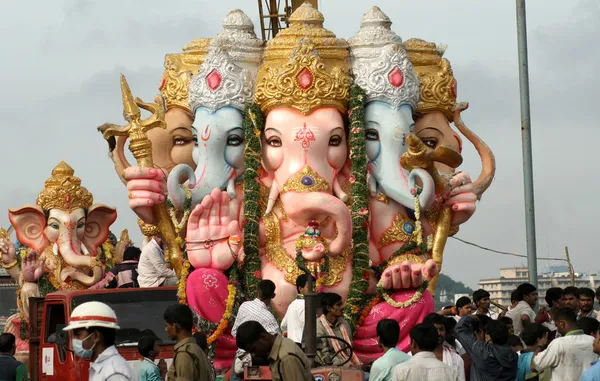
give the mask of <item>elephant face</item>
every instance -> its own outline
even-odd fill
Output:
[[[42,209],[36,206],[26,206],[19,209],[9,209],[9,216],[11,223],[14,227],[18,240],[27,246],[40,253],[51,244],[56,255],[60,254],[68,265],[74,268],[91,267],[93,263],[92,256],[96,255],[97,249],[108,237],[110,225],[116,220],[116,209],[101,205],[93,205],[86,213],[84,209],[78,208],[69,212],[59,209],[51,209],[45,213]],[[81,282],[89,286],[99,280],[95,272],[90,278],[78,277]],[[101,276],[102,272],[100,270],[97,275]]]
[[[445,114],[439,111],[433,111],[420,116],[415,122],[415,127],[414,134],[422,140],[429,150],[434,150],[437,146],[445,145],[455,149],[457,152],[462,153],[462,140],[458,134],[453,130]],[[455,170],[444,164],[437,162],[436,167],[439,171],[452,174]]]
[[[265,129],[262,135],[262,160],[264,168],[273,180],[270,191],[267,213],[271,211],[276,199],[280,196],[287,216],[300,226],[306,226],[312,220],[318,221],[330,216],[336,221],[339,234],[335,241],[331,243],[330,252],[337,254],[348,243],[351,223],[348,208],[340,198],[347,199],[341,190],[338,180],[338,175],[348,160],[347,138],[342,117],[338,111],[332,108],[321,108],[306,116],[291,108],[280,107],[269,112],[266,118]]]
[[[196,142],[193,154],[193,158],[197,165],[196,170],[196,181],[193,192],[202,192],[203,196],[209,194],[215,188],[225,189],[229,179],[234,180],[243,175],[244,165],[243,155],[245,146],[244,133],[242,126],[243,116],[240,111],[232,107],[226,106],[212,112],[208,108],[200,107],[195,112],[195,119],[193,125],[193,131]]]
[[[192,189],[192,207],[200,203],[205,196],[210,194],[214,188],[224,189],[226,188],[231,198],[235,198],[235,181],[243,176],[244,168],[244,132],[242,127],[243,117],[242,113],[235,108],[227,106],[218,109],[214,112],[204,107],[197,108],[195,112],[195,118],[192,129],[195,142],[192,155],[196,170],[185,164],[177,165],[169,174],[167,184],[169,195],[175,207],[179,209],[184,208],[185,193],[179,184],[187,178]]]
[[[395,109],[385,102],[379,101],[372,101],[365,107],[366,141],[366,149],[369,162],[370,172],[377,183],[378,190],[397,202],[409,208],[413,208],[414,202],[408,183],[409,173],[400,166],[400,158],[408,149],[406,139],[408,135],[414,128],[414,122],[412,116],[412,108],[408,105],[402,105],[399,109]]]

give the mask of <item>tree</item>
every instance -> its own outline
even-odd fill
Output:
[[[450,277],[444,274],[440,274],[438,280],[434,300],[435,306],[435,310],[438,311],[445,306],[454,304],[454,296],[457,294],[468,294],[470,297],[473,293],[473,290],[465,285],[464,283],[455,281]]]

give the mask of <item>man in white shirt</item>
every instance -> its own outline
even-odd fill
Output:
[[[474,314],[485,315],[495,320],[498,318],[498,314],[490,310],[490,305],[491,305],[489,292],[483,289],[477,289],[473,294],[473,301],[477,309],[475,310]]]
[[[538,293],[536,287],[528,283],[520,284],[517,289],[519,302],[515,307],[506,313],[506,316],[511,318],[513,321],[514,334],[520,337],[524,326],[535,321],[536,315],[533,309],[537,305]]]
[[[562,308],[557,311],[554,317],[555,324],[561,337],[553,340],[545,350],[535,355],[531,364],[531,369],[538,372],[548,369],[552,369],[552,380],[557,381],[579,381],[583,373],[600,357],[593,352],[594,337],[585,334],[577,327],[577,314],[570,308]]]
[[[437,359],[452,367],[457,373],[459,381],[465,381],[465,370],[464,361],[462,358],[452,346],[446,342],[446,326],[445,319],[450,319],[435,313],[431,313],[424,318],[423,323],[433,325],[436,329],[439,335],[439,342],[434,353]]]
[[[420,324],[413,327],[410,333],[411,342],[410,349],[413,355],[411,359],[396,366],[393,371],[392,381],[458,381],[458,376],[453,368],[437,359],[433,352],[438,345],[438,333],[435,327],[430,324]]]
[[[108,305],[94,301],[84,303],[76,307],[71,314],[68,326],[63,329],[67,331],[72,331],[72,344],[73,352],[78,358],[91,360],[89,371],[89,381],[131,381],[131,371],[127,362],[119,353],[115,346],[115,335],[118,328],[116,314]]]
[[[235,339],[239,327],[244,323],[248,321],[255,321],[261,324],[269,334],[276,335],[281,333],[279,326],[276,319],[273,314],[269,309],[272,300],[275,296],[276,285],[270,280],[263,280],[258,284],[257,291],[257,298],[251,301],[246,301],[240,305],[231,334]],[[231,375],[231,380],[241,380],[241,375],[243,372],[244,367],[251,365],[251,359],[249,354],[242,349],[238,349],[234,361],[234,366]]]
[[[308,278],[306,274],[302,274],[296,278],[297,298],[288,307],[286,314],[282,320],[281,327],[282,332],[287,332],[287,337],[292,340],[300,346],[301,346],[303,337],[305,321],[305,303],[304,296],[309,292],[308,285]]]
[[[163,244],[162,240],[159,236],[155,236],[144,247],[143,246],[138,265],[138,277],[137,279],[140,287],[146,288],[150,287],[169,286],[177,285],[177,277],[173,269],[166,268]]]

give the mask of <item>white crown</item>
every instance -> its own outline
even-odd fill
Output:
[[[189,87],[189,103],[193,111],[200,107],[205,107],[213,112],[220,108],[227,106],[232,106],[243,112],[247,103],[252,102],[253,88],[253,74],[248,70],[237,66],[231,59],[228,53],[222,48],[216,44],[211,43],[211,46],[203,64],[201,65],[198,73],[192,77]]]
[[[211,41],[209,51],[199,71],[192,79],[189,86],[189,101],[192,111],[201,106],[213,111],[225,106],[231,106],[243,111],[246,105],[252,101],[254,83],[254,79],[262,58],[263,48],[263,42],[256,37],[253,23],[247,15],[241,10],[237,9],[230,12],[223,21],[223,29],[216,38]]]
[[[401,38],[391,30],[392,21],[377,7],[373,7],[368,13],[363,16],[359,32],[349,40],[350,50],[352,61],[352,71],[356,82],[366,93],[368,102],[377,100],[385,102],[397,109],[404,104],[409,104],[414,110],[419,100],[419,80],[409,60]]]

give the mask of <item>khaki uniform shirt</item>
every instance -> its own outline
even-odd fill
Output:
[[[200,348],[192,336],[178,342],[174,347],[174,356],[173,361],[169,369],[167,377],[167,381],[211,381],[212,377],[211,366],[205,353]]]
[[[270,366],[273,381],[313,381],[308,359],[304,353],[295,342],[280,335],[277,335],[269,356]]]

